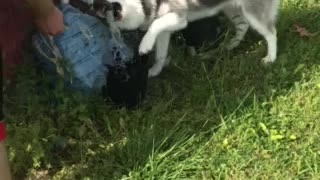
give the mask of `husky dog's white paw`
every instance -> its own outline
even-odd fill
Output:
[[[158,65],[154,64],[156,65],[154,65],[150,68],[148,72],[148,76],[149,78],[157,76],[161,73],[162,69],[162,67]]]
[[[139,49],[139,54],[142,55],[149,53],[152,49],[155,43],[155,37],[149,33],[146,33],[146,34],[143,38],[140,44]]]
[[[271,56],[267,56],[263,58],[262,59],[261,61],[265,64],[269,64],[274,62],[275,60],[276,59],[269,57]]]

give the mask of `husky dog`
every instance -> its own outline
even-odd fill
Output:
[[[155,45],[156,56],[155,59],[156,61],[149,71],[149,77],[157,76],[161,72],[163,67],[168,63],[167,57],[170,37],[173,32],[185,29],[189,21],[190,22],[215,15],[221,11],[234,23],[236,30],[235,36],[230,41],[226,48],[230,50],[238,46],[240,42],[244,37],[249,27],[250,26],[263,36],[267,42],[268,48],[267,55],[261,60],[265,63],[270,63],[275,61],[277,54],[277,40],[275,24],[280,0],[108,0],[113,6],[114,23],[119,29],[126,30],[134,30],[136,29],[147,30],[140,44],[139,49],[139,54],[145,54],[151,51]]]

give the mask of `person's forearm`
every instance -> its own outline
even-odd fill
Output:
[[[25,0],[26,4],[26,6],[31,13],[34,17],[35,18],[46,17],[50,15],[54,9],[55,8],[54,4],[52,0]]]

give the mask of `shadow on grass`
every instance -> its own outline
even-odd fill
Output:
[[[319,19],[320,14],[318,9],[293,9],[283,10],[278,25],[279,49],[278,60],[274,64],[267,67],[262,66],[259,60],[265,55],[266,46],[255,42],[261,38],[254,33],[249,34],[246,41],[241,44],[239,49],[233,52],[218,50],[213,51],[208,57],[186,58],[176,52],[170,66],[157,78],[150,80],[149,96],[146,104],[136,111],[116,110],[104,104],[98,97],[88,98],[77,94],[67,93],[63,90],[62,85],[57,87],[53,90],[48,88],[38,93],[34,88],[40,78],[33,74],[24,74],[15,91],[6,98],[10,115],[8,144],[10,145],[12,168],[17,179],[39,176],[52,176],[62,179],[80,179],[88,176],[94,179],[109,179],[121,177],[136,169],[143,167],[148,160],[156,153],[167,150],[193,136],[214,128],[224,120],[246,108],[253,106],[253,102],[265,102],[276,96],[286,94],[294,84],[307,76],[308,69],[320,64],[320,39],[319,34],[312,38],[302,38],[294,31],[293,21],[299,22],[311,31],[318,31],[320,27]],[[32,168],[34,175],[29,174]]]

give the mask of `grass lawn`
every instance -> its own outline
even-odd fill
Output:
[[[165,69],[159,77],[150,80],[147,100],[140,108],[134,111],[114,109],[97,97],[86,97],[74,92],[64,92],[62,83],[58,83],[57,87],[39,90],[35,88],[42,78],[36,77],[33,67],[23,73],[17,84],[17,88],[5,96],[8,127],[8,141],[12,170],[17,179],[166,179],[320,179],[320,0],[283,0],[278,24],[279,50],[277,61],[272,65],[265,67],[261,65],[260,60],[265,54],[266,46],[262,38],[251,32],[237,50],[230,52],[217,49],[195,58],[185,58],[180,53],[176,53],[169,67]],[[311,37],[300,37],[293,26],[295,21],[315,35]]]

